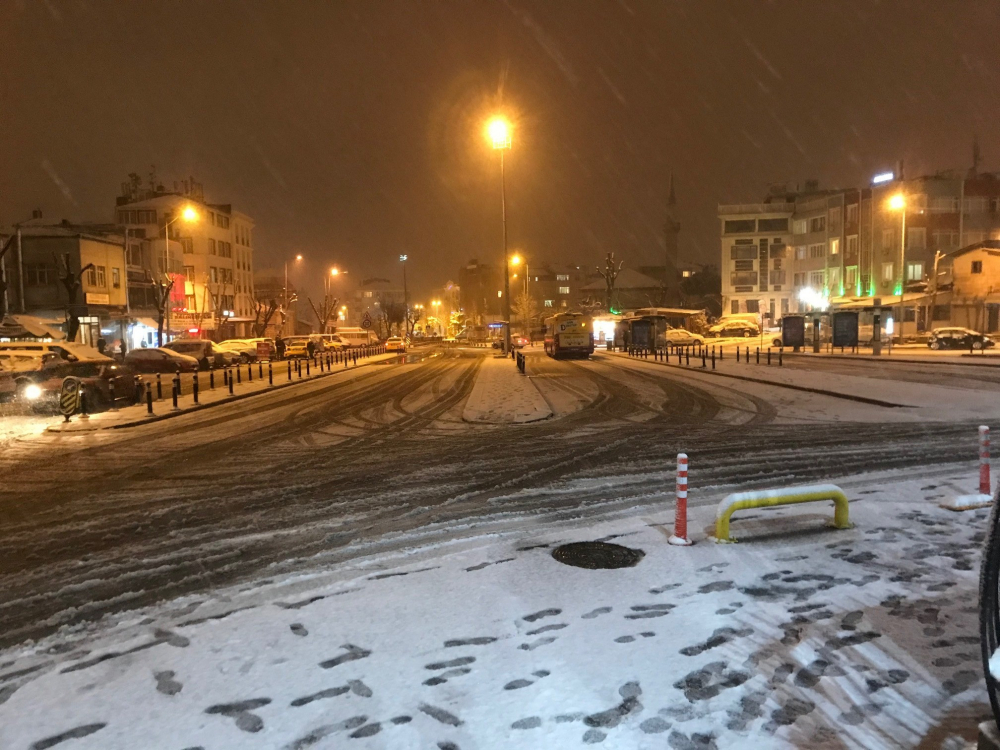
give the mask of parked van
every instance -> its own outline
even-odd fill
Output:
[[[361,347],[378,343],[378,339],[374,332],[359,327],[357,328],[338,328],[336,333],[347,348]]]

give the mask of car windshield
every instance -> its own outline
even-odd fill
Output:
[[[1000,87],[999,0],[562,0],[201,1],[6,0],[0,13],[0,750],[536,750],[792,750],[1000,747],[1000,484],[991,464],[1000,418]]]

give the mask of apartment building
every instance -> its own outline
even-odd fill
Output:
[[[124,183],[116,204],[115,222],[123,227],[128,239],[127,254],[130,288],[135,288],[137,297],[158,278],[172,278],[176,292],[172,299],[169,312],[169,329],[172,334],[186,333],[218,339],[250,335],[254,312],[253,259],[253,219],[230,205],[206,202],[201,184],[189,179],[168,192],[160,185],[144,189],[133,183]]]
[[[769,313],[774,321],[787,312],[803,312],[878,298],[882,306],[900,305],[903,323],[912,322],[922,331],[932,323],[926,292],[936,267],[957,249],[1000,236],[1000,179],[993,173],[958,175],[948,172],[905,180],[891,179],[863,188],[822,190],[812,181],[802,190],[776,189],[759,204],[720,205],[723,313],[727,314],[751,312]]]

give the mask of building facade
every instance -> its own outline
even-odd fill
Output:
[[[239,336],[249,336],[253,321],[254,301],[253,251],[253,219],[229,205],[206,202],[202,185],[190,180],[168,192],[161,186],[146,189],[131,183],[123,184],[122,194],[116,200],[115,222],[122,227],[128,239],[127,255],[129,278],[138,298],[153,288],[157,279],[166,278],[173,282],[169,318],[169,333],[203,336],[217,340]]]
[[[23,313],[42,320],[66,333],[72,316],[79,322],[79,330],[71,339],[95,348],[102,338],[110,349],[116,341],[127,340],[129,321],[124,236],[104,232],[87,225],[75,225],[65,221],[55,225],[46,225],[37,219],[20,226],[5,242],[4,275],[8,285],[6,292],[6,309],[13,314]]]
[[[929,305],[922,299],[942,259],[959,248],[1000,237],[1000,180],[996,175],[944,173],[905,180],[890,180],[867,187],[820,191],[814,183],[802,191],[776,191],[759,204],[719,205],[723,314],[750,313],[769,314],[773,322],[788,312],[802,312],[877,298],[883,306],[900,305],[904,320],[922,331],[934,322],[928,316]]]

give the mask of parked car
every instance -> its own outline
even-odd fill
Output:
[[[45,354],[54,353],[61,359],[67,361],[75,361],[81,359],[89,359],[103,356],[94,348],[74,342],[56,341],[11,341],[7,342],[0,342],[0,353],[7,354],[16,354],[27,356],[41,357]]]
[[[232,351],[238,355],[241,363],[246,363],[256,361],[257,357],[257,351],[256,344],[246,340],[240,339],[233,339],[223,341],[218,343],[219,347],[228,351]]]
[[[325,348],[332,351],[337,351],[342,350],[346,346],[338,334],[322,334],[321,336],[323,340]]]
[[[400,337],[391,337],[386,340],[385,347],[386,352],[405,352],[406,348],[405,344]]]
[[[136,371],[127,365],[121,365],[107,357],[70,362],[49,359],[40,371],[21,381],[16,397],[28,403],[33,411],[57,411],[63,380],[69,376],[78,377],[84,385],[88,412],[103,411],[111,406],[111,383],[114,383],[115,401],[120,404],[134,403],[139,400],[140,390],[136,385]]]
[[[165,345],[167,349],[191,356],[198,360],[202,369],[208,369],[210,363],[216,367],[222,367],[239,363],[240,355],[235,351],[223,349],[213,341],[200,339],[177,339]]]
[[[709,328],[708,337],[737,337],[748,338],[760,335],[760,329],[755,323],[745,320],[731,320],[718,323]]]
[[[141,348],[131,350],[125,355],[124,363],[140,373],[175,373],[179,368],[181,372],[192,372],[198,370],[200,366],[199,361],[195,357],[166,348]]]
[[[307,358],[309,355],[309,343],[312,339],[308,336],[293,336],[285,339],[285,347],[284,356],[289,359],[294,358]],[[321,350],[314,340],[314,352]]]
[[[928,347],[933,350],[946,349],[970,349],[978,350],[993,347],[996,343],[985,335],[967,328],[953,327],[934,329],[928,341]]]
[[[682,328],[670,328],[665,331],[664,338],[666,343],[675,346],[685,346],[704,343],[704,338],[702,335],[690,332]]]

